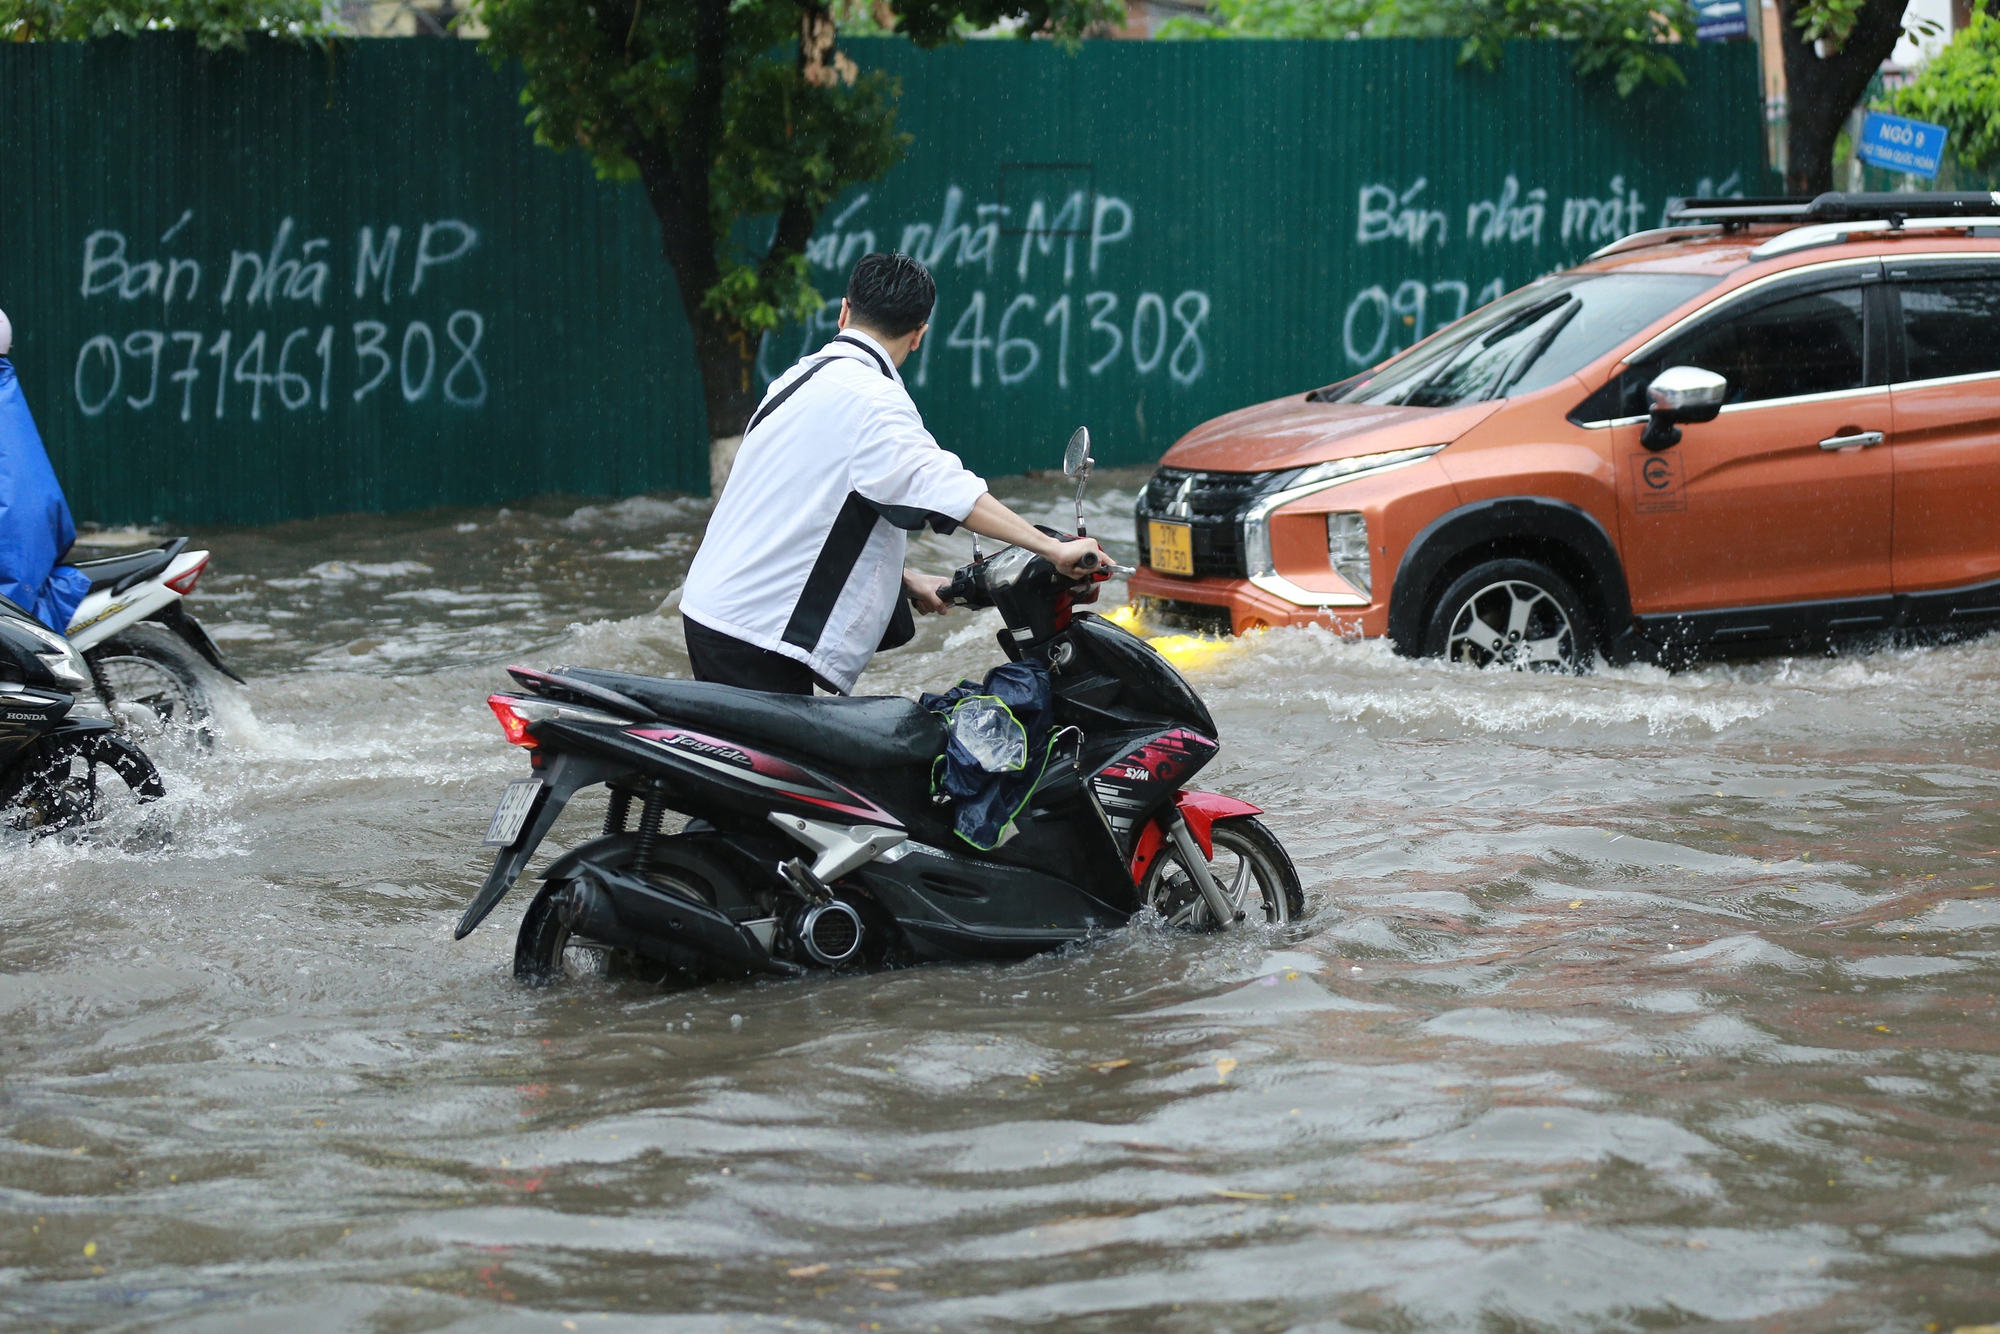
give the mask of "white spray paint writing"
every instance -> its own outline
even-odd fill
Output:
[[[469,256],[479,246],[479,229],[459,219],[433,219],[414,228],[415,243],[405,248],[403,226],[362,227],[354,239],[351,289],[336,272],[333,241],[326,237],[305,237],[289,215],[278,222],[267,247],[231,250],[218,290],[197,257],[141,257],[125,231],[98,228],[84,238],[79,291],[86,300],[123,304],[158,302],[159,327],[97,333],[83,341],[75,359],[72,382],[76,405],[89,418],[114,410],[175,412],[181,422],[247,416],[253,421],[301,411],[329,412],[339,399],[358,404],[373,394],[397,394],[408,405],[432,401],[458,409],[479,409],[490,392],[479,354],[489,323],[477,309],[441,309],[427,318],[327,322],[321,312],[332,294],[387,307],[437,287],[437,274]],[[171,328],[169,321],[206,297],[223,316],[281,316],[274,328]],[[159,240],[168,247],[194,217],[189,209]]]
[[[1136,211],[1126,199],[1076,189],[1053,199],[1040,195],[1026,205],[969,202],[962,187],[948,186],[938,214],[880,232],[856,221],[872,197],[864,193],[843,208],[806,249],[810,265],[841,273],[893,234],[896,249],[916,257],[938,274],[968,268],[988,279],[963,299],[941,300],[932,317],[933,332],[919,351],[912,384],[927,387],[934,376],[961,375],[974,388],[1051,378],[1059,390],[1110,374],[1162,375],[1179,386],[1193,386],[1209,367],[1203,333],[1212,312],[1211,296],[1202,290],[1121,292],[1100,287],[1096,280],[1108,259],[1133,238]],[[828,301],[799,331],[796,356],[806,356],[834,334],[839,301]],[[791,340],[768,334],[759,349],[758,370],[766,381],[783,372],[782,346]],[[1081,275],[1095,291],[1066,291]]]
[[[1456,237],[1461,249],[1502,262],[1518,254],[1538,273],[1563,262],[1562,253],[1541,254],[1553,216],[1556,242],[1570,255],[1580,244],[1596,248],[1642,229],[1651,207],[1623,173],[1612,177],[1601,195],[1569,196],[1553,211],[1550,192],[1540,185],[1524,189],[1517,174],[1509,172],[1492,195],[1471,200],[1459,208],[1437,200],[1427,177],[1418,175],[1409,183],[1371,182],[1358,189],[1354,242],[1360,247],[1400,243],[1417,252],[1441,250],[1454,240],[1453,218],[1463,220]],[[1355,293],[1346,306],[1342,324],[1343,352],[1351,368],[1370,366],[1504,294],[1509,285],[1503,277],[1472,278],[1458,274],[1447,278],[1407,277],[1393,284],[1373,284]],[[1703,177],[1691,194],[1706,197],[1741,196],[1739,176],[1733,173],[1719,182]]]

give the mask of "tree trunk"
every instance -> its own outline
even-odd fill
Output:
[[[760,338],[732,320],[699,308],[699,297],[688,301],[684,287],[684,305],[687,309],[701,374],[710,441],[709,474],[712,494],[719,495],[726,480],[746,426],[760,399],[754,370]]]
[[[710,445],[711,490],[719,494],[747,424],[759,401],[755,370],[761,336],[731,316],[708,308],[704,301],[721,277],[710,180],[718,149],[725,87],[729,0],[695,0],[694,76],[684,119],[669,142],[651,140],[629,121],[623,128],[625,142],[660,225],[664,254],[672,268],[692,336],[701,378]],[[767,277],[790,256],[802,252],[817,219],[817,211],[794,199],[781,210],[771,246],[761,265]]]
[[[1814,196],[1833,189],[1833,150],[1846,118],[1864,94],[1871,79],[1899,41],[1907,0],[1867,0],[1842,48],[1822,59],[1796,24],[1801,0],[1779,0],[1781,47],[1787,87],[1787,193]]]

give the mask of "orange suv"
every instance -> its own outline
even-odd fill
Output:
[[[1518,289],[1353,379],[1213,419],[1174,444],[1136,506],[1141,562],[1130,591],[1155,609],[1241,631],[1255,625],[1318,624],[1391,640],[1402,653],[1541,670],[1581,670],[1597,659],[1677,662],[1890,633],[1949,634],[2000,622],[2000,194],[1826,195],[1813,199],[1690,199],[1670,207],[1664,228],[1623,238],[1576,267]]]

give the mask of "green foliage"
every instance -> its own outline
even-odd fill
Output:
[[[152,30],[192,31],[205,49],[243,48],[248,32],[301,40],[336,35],[339,27],[327,17],[319,0],[0,0],[0,40],[27,41],[85,40]]]
[[[2000,167],[2000,18],[1989,12],[1976,10],[1969,25],[1924,66],[1916,81],[1892,95],[1886,108],[1903,115],[1946,126],[1950,130],[1949,151],[1967,169],[1978,172]]]
[[[1670,38],[1693,39],[1694,17],[1687,0],[1451,0],[1214,0],[1215,24],[1181,17],[1163,25],[1160,36],[1166,39],[1234,37],[1453,37],[1462,39],[1459,61],[1494,68],[1500,61],[1506,40],[1566,38],[1580,43],[1574,66],[1581,76],[1612,70],[1621,95],[1630,93],[1643,83],[1674,84],[1686,79],[1664,43]]]
[[[1794,23],[1801,33],[1804,42],[1810,44],[1824,42],[1830,50],[1838,50],[1843,46],[1870,0],[1804,0],[1797,5]]]
[[[1022,34],[1075,40],[1093,25],[1122,18],[1122,0],[710,0],[486,0],[489,54],[519,63],[527,79],[523,96],[537,140],[556,149],[581,146],[605,178],[641,179],[662,222],[685,301],[750,336],[818,307],[802,251],[817,215],[848,186],[878,178],[900,160],[909,138],[895,130],[896,86],[884,74],[863,72],[837,44],[838,33],[899,33],[932,47],[1002,24]],[[744,226],[745,220],[775,217],[774,231]],[[769,243],[744,244],[747,233],[769,234]]]

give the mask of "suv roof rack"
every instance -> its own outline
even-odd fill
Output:
[[[1963,192],[1855,193],[1827,192],[1814,197],[1794,196],[1735,198],[1682,198],[1669,200],[1662,220],[1668,224],[1721,224],[1726,232],[1755,223],[1817,223],[1877,221],[1893,224],[1902,219],[1917,217],[1935,220],[1990,215],[2000,210],[2000,192]]]

